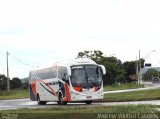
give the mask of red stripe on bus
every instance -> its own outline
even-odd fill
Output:
[[[69,87],[65,82],[64,86],[65,90],[65,98],[64,96],[63,100],[68,102],[71,101],[70,90],[69,91]]]
[[[51,91],[54,95],[58,97],[58,94],[48,85],[42,80],[40,81],[45,84]]]
[[[33,81],[31,85],[32,89],[32,91],[35,97],[36,97],[36,81]]]

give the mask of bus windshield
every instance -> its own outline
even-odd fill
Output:
[[[101,68],[96,65],[80,65],[76,66],[72,66],[71,69],[71,82],[73,86],[80,86],[85,88],[86,87],[90,87],[90,88],[94,86],[101,86],[102,80],[102,72]]]

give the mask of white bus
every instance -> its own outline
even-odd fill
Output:
[[[34,70],[30,71],[29,75],[30,79],[29,83],[30,91],[30,99],[34,101],[38,101],[38,105],[43,105],[47,102],[51,102],[55,101],[62,105],[67,104],[67,102],[77,102],[75,101],[81,102],[81,101],[86,103],[87,104],[91,104],[93,100],[99,100],[103,99],[103,80],[102,78],[104,74],[106,74],[105,66],[97,64],[93,61],[89,59],[85,58],[77,58],[77,59],[66,62],[56,63],[55,65],[48,67]]]

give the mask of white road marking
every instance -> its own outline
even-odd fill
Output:
[[[104,94],[117,93],[127,92],[136,91],[145,90],[156,89],[160,88],[160,85],[156,85],[156,86],[144,88],[130,89],[125,90],[121,90],[109,91],[104,92]]]

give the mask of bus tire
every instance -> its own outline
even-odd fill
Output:
[[[40,98],[39,94],[37,94],[37,101],[39,105],[45,105],[47,103],[45,101],[41,101]]]
[[[61,92],[59,95],[59,99],[58,104],[61,105],[66,105],[68,103],[64,101],[63,102],[63,98]]]
[[[93,102],[91,101],[86,101],[86,104],[91,104]]]

